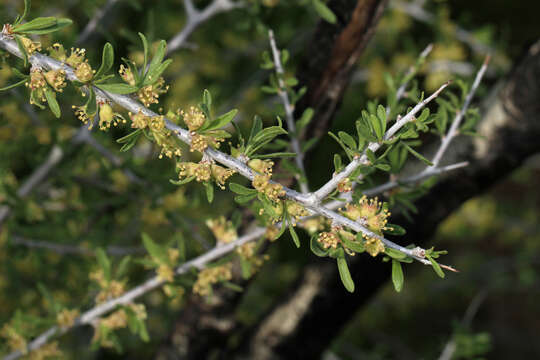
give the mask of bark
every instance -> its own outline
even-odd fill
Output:
[[[419,212],[414,226],[407,226],[408,234],[403,243],[414,242],[425,246],[430,240],[438,224],[469,198],[480,194],[518,167],[530,156],[540,151],[540,67],[540,40],[529,49],[528,53],[507,79],[494,99],[488,102],[486,113],[479,127],[479,132],[485,138],[461,138],[452,145],[453,153],[446,156],[456,159],[469,159],[471,165],[461,171],[452,173],[440,182],[425,196],[417,202]],[[243,353],[246,358],[269,359],[313,359],[318,358],[357,310],[363,306],[389,278],[390,270],[388,264],[361,254],[350,263],[350,270],[357,286],[355,294],[348,294],[342,286],[335,264],[331,261],[316,260],[306,268],[299,280],[290,290],[289,296],[277,304],[256,328],[246,333]],[[407,223],[403,217],[392,218],[392,223]]]
[[[389,0],[332,0],[327,3],[339,20],[334,25],[321,21],[317,27],[298,69],[297,76],[302,86],[307,85],[307,92],[297,105],[295,112],[295,118],[299,118],[306,108],[310,107],[315,110],[315,115],[305,131],[304,138],[318,137],[326,133],[331,123],[332,118],[339,106],[350,79],[351,72],[373,34],[376,26]]]

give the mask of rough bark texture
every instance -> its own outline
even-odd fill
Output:
[[[466,200],[483,192],[518,167],[530,156],[540,151],[540,71],[540,41],[530,48],[525,58],[515,69],[497,95],[487,106],[487,111],[478,130],[485,138],[465,138],[453,144],[453,151],[448,157],[470,160],[471,165],[461,171],[452,173],[438,184],[424,197],[417,202],[419,212],[415,226],[409,226],[406,242],[414,240],[416,244],[425,245],[429,242],[438,224]],[[316,259],[314,263],[306,267],[303,274],[288,296],[276,306],[251,334],[246,346],[247,358],[268,359],[292,358],[297,359],[317,359],[357,310],[363,306],[389,278],[390,272],[389,267],[378,259],[372,259],[365,255],[355,257],[350,264],[351,274],[358,285],[355,294],[349,294],[343,289],[335,264]],[[392,218],[393,223],[406,223],[405,218]]]
[[[327,4],[337,16],[337,23],[333,25],[326,22],[320,22],[307,49],[299,67],[297,76],[302,86],[307,84],[307,93],[297,105],[294,117],[299,118],[306,108],[311,107],[315,109],[314,117],[304,134],[306,138],[316,137],[325,134],[340,103],[344,92],[349,82],[352,69],[374,33],[377,24],[389,0],[331,0]]]

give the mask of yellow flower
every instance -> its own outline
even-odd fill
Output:
[[[199,109],[193,106],[192,105],[187,113],[182,110],[179,111],[179,115],[182,116],[185,123],[190,131],[196,131],[205,123],[206,119],[204,113]]]
[[[230,243],[238,238],[237,232],[233,225],[231,221],[227,221],[223,215],[217,219],[207,219],[206,224],[210,229],[214,235],[218,242],[225,243]]]
[[[320,242],[324,249],[332,248],[336,250],[337,246],[341,241],[337,235],[334,231],[331,232],[324,232],[320,233],[317,240]]]
[[[35,42],[28,38],[23,36],[20,36],[21,41],[23,45],[23,46],[28,54],[29,55],[33,54],[36,51],[40,51],[41,49],[41,43],[39,42]]]
[[[75,48],[77,49],[71,48],[71,55],[67,58],[65,62],[70,66],[74,68],[75,68],[79,65],[84,61],[85,53],[85,49]],[[62,51],[64,49],[62,48],[58,50]]]
[[[80,312],[76,309],[71,310],[65,309],[62,310],[62,311],[57,314],[57,318],[56,319],[59,326],[64,329],[73,326],[74,323]]]
[[[170,86],[164,86],[165,81],[161,76],[154,84],[148,85],[140,89],[137,93],[139,100],[147,107],[154,103],[159,103],[158,99],[160,95],[167,92]]]
[[[87,61],[84,61],[76,66],[75,70],[75,74],[76,76],[79,80],[80,81],[84,83],[88,82],[92,79],[95,72]]]
[[[124,81],[130,85],[134,86],[135,84],[135,79],[132,72],[130,68],[125,66],[122,63],[120,66],[119,73],[121,77],[123,80]]]
[[[51,70],[47,72],[46,72],[44,76],[47,82],[54,90],[58,92],[62,92],[64,87],[66,86],[65,77],[66,79],[66,74],[64,70]]]
[[[212,289],[211,287],[212,285],[221,281],[229,281],[232,277],[232,263],[228,263],[223,265],[204,269],[199,272],[197,280],[193,287],[193,292],[202,296],[210,295]]]

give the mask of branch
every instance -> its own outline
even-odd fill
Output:
[[[75,42],[77,46],[87,41],[89,37],[93,35],[98,26],[107,14],[110,14],[110,11],[119,0],[108,0],[106,4],[102,7],[98,9],[94,15],[89,21]]]
[[[95,251],[81,246],[59,244],[46,241],[30,239],[14,235],[10,239],[11,244],[25,246],[29,248],[36,248],[49,250],[61,255],[69,254],[86,255],[95,255]],[[107,246],[105,250],[107,254],[115,256],[122,256],[132,254],[138,254],[145,253],[144,249],[140,247]]]
[[[280,52],[277,47],[276,44],[273,31],[269,29],[269,37],[276,70],[278,77],[279,90],[278,94],[283,104],[285,112],[287,125],[292,148],[296,154],[295,161],[297,166],[301,172],[301,177],[305,178],[299,180],[301,191],[304,194],[309,192],[304,164],[304,155],[301,149],[296,128],[293,112],[294,111],[293,106],[290,102],[285,84],[283,80],[284,70],[281,63]]]
[[[407,14],[417,20],[429,24],[433,24],[437,21],[436,16],[427,11],[422,7],[423,3],[418,5],[416,2],[406,2],[398,0],[394,0],[389,3],[391,7]],[[473,51],[482,54],[486,54],[495,53],[495,49],[478,41],[470,32],[456,25],[456,37],[460,40],[469,45]]]
[[[193,32],[197,27],[219,13],[242,7],[245,5],[240,2],[233,2],[229,0],[215,0],[202,11],[197,10],[193,4],[192,0],[184,0],[184,5],[187,16],[187,22],[181,31],[168,42],[168,46],[166,56],[179,49],[186,46],[186,40]]]
[[[382,145],[382,143],[372,142],[368,146],[362,155],[357,157],[350,162],[345,169],[336,175],[312,195],[311,201],[316,204],[326,197],[336,189],[338,184],[349,176],[355,170],[361,165],[365,165],[369,162],[366,153],[368,149],[375,153]],[[402,117],[397,119],[395,123],[386,133],[384,137],[384,141],[390,140],[396,133],[400,129],[407,123],[415,120],[415,115],[427,105],[431,101],[437,97],[451,82],[447,82],[430,96],[419,103],[408,113]]]

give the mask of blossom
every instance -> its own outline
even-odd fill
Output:
[[[203,112],[199,109],[193,106],[191,106],[188,112],[181,110],[179,111],[179,115],[182,116],[185,123],[190,131],[196,131],[206,122],[206,118]]]

